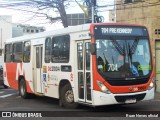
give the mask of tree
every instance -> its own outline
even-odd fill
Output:
[[[57,21],[60,20],[61,20],[64,27],[68,27],[67,17],[66,10],[69,6],[71,1],[72,2],[75,2],[75,0],[4,0],[0,2],[0,7],[20,10],[25,11],[34,12],[32,13],[40,14],[44,16],[46,16],[46,18],[50,20],[52,23]],[[59,14],[58,18],[57,16],[55,17],[48,15],[47,11],[50,11],[48,10],[53,10],[54,12],[58,12]],[[34,11],[31,10],[36,10],[36,12]],[[19,7],[19,9],[16,8]]]

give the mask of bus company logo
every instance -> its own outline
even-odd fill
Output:
[[[48,66],[48,71],[60,71],[60,67],[58,66]]]

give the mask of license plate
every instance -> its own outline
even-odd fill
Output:
[[[136,99],[127,99],[125,102],[126,104],[135,103],[136,103]]]

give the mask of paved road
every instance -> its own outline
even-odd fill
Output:
[[[115,105],[99,107],[94,108],[86,106],[82,106],[82,105],[77,109],[68,109],[60,107],[59,107],[57,98],[55,99],[47,97],[35,97],[32,99],[23,99],[18,95],[18,91],[11,89],[2,89],[4,88],[0,86],[0,110],[1,112],[5,111],[24,112],[34,111],[42,113],[43,116],[54,117],[78,117],[83,116],[90,117],[94,117],[98,118],[99,116],[102,120],[102,117],[112,117],[110,116],[117,117],[126,117],[127,113],[129,116],[129,117],[133,117],[138,114],[141,115],[147,115],[154,114],[159,116],[160,118],[160,99],[156,99],[151,101],[147,101],[136,103],[138,104],[122,105]]]

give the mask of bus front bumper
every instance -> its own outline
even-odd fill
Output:
[[[91,105],[96,106],[105,105],[120,104],[124,104],[135,103],[139,101],[150,100],[154,99],[154,94],[155,88],[151,88],[153,89],[141,92],[132,93],[116,94],[108,94],[98,91],[93,91],[93,104]]]

